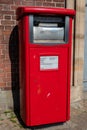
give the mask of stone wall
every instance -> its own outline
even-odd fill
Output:
[[[76,101],[81,99],[83,95],[83,75],[84,59],[84,30],[85,24],[84,26],[85,20],[85,0],[73,0],[71,1],[67,0],[67,8],[71,8],[76,10],[76,16],[74,22],[75,20],[73,27],[74,28],[73,33],[73,39],[74,37],[73,44],[73,56],[72,71],[72,81],[71,96],[71,101]]]

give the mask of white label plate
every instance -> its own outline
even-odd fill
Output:
[[[58,56],[40,56],[40,70],[44,70],[53,69],[58,69]]]

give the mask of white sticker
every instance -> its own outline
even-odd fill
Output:
[[[58,69],[58,56],[40,56],[40,70],[44,70],[53,69]]]

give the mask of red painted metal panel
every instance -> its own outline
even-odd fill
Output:
[[[31,48],[30,51],[30,88],[30,109],[31,125],[38,125],[51,123],[62,122],[66,121],[66,113],[67,105],[66,107],[67,101],[67,74],[68,56],[68,52],[67,48],[56,48],[58,49],[52,48],[39,48],[41,49],[35,48]],[[58,56],[58,69],[42,70],[40,70],[40,56]]]

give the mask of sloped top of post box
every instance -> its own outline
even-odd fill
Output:
[[[75,15],[75,10],[62,8],[52,8],[38,7],[18,7],[16,11],[17,20],[18,20],[22,17],[26,15],[33,14],[43,14],[45,15],[50,14],[48,15],[52,14],[59,15],[71,16],[71,17]]]

